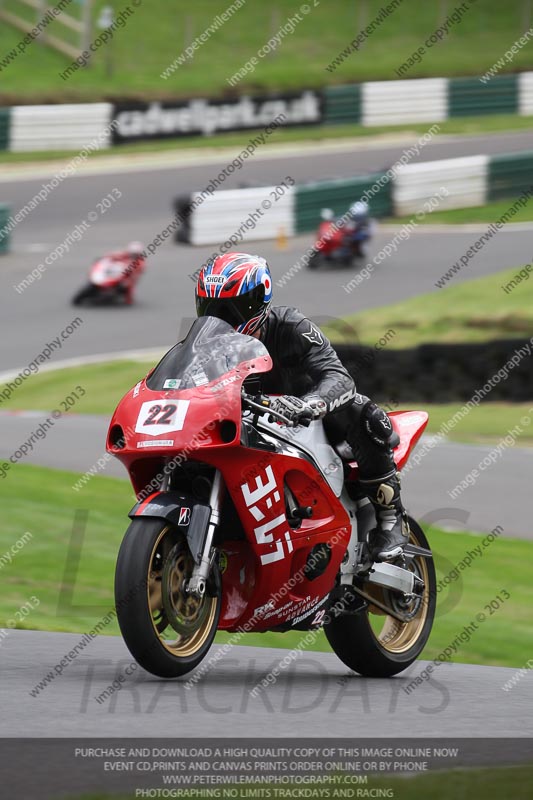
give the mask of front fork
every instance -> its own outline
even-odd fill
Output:
[[[195,559],[196,563],[191,576],[187,584],[186,589],[187,593],[194,594],[201,597],[205,594],[206,586],[213,559],[211,551],[213,539],[216,528],[220,523],[222,503],[224,494],[225,487],[221,473],[217,468],[214,478],[209,499],[209,505],[211,508],[209,522],[206,528],[205,537],[198,550],[198,554]]]

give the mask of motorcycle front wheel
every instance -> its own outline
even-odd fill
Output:
[[[216,632],[220,613],[220,583],[217,565],[213,569],[205,594],[201,597],[185,593],[185,587],[193,571],[194,564],[185,535],[177,528],[160,519],[134,519],[127,530],[118,555],[115,577],[115,597],[117,617],[124,640],[132,656],[145,670],[159,677],[169,678],[181,676],[194,669],[207,654]]]
[[[352,670],[366,677],[390,677],[404,670],[417,659],[426,644],[431,632],[436,608],[436,577],[433,559],[420,556],[413,559],[409,568],[425,583],[421,598],[409,599],[398,593],[373,584],[364,584],[363,591],[388,607],[409,617],[408,621],[401,622],[378,607],[369,603],[368,607],[358,612],[334,618],[324,627],[330,645],[339,658]],[[426,536],[416,521],[409,517],[410,543],[426,549],[430,549]]]
[[[88,301],[92,301],[97,298],[98,293],[98,289],[93,284],[89,283],[76,293],[72,299],[72,304],[76,306],[82,305]]]
[[[322,255],[319,251],[314,251],[308,260],[307,265],[307,269],[316,269],[321,266],[324,259]]]

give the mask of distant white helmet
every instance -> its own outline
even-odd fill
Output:
[[[141,242],[137,241],[133,241],[128,244],[127,248],[127,252],[133,255],[142,255],[144,252],[144,246]]]
[[[369,207],[367,201],[357,201],[350,207],[350,211],[351,215],[355,217],[357,216],[361,217],[363,216],[367,216],[369,212]]]
[[[333,220],[335,215],[333,210],[329,208],[322,208],[320,214],[320,215],[323,220],[328,221]]]

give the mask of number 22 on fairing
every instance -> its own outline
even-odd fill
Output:
[[[186,400],[179,400],[168,403],[148,401],[142,404],[137,420],[134,432],[152,435],[166,434],[172,431],[182,430],[190,401]]]

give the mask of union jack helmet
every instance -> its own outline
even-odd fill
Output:
[[[267,262],[260,256],[233,252],[218,256],[203,266],[199,275],[195,294],[197,315],[218,317],[233,326],[237,332],[251,335],[263,325],[270,311],[272,300],[272,279]]]

